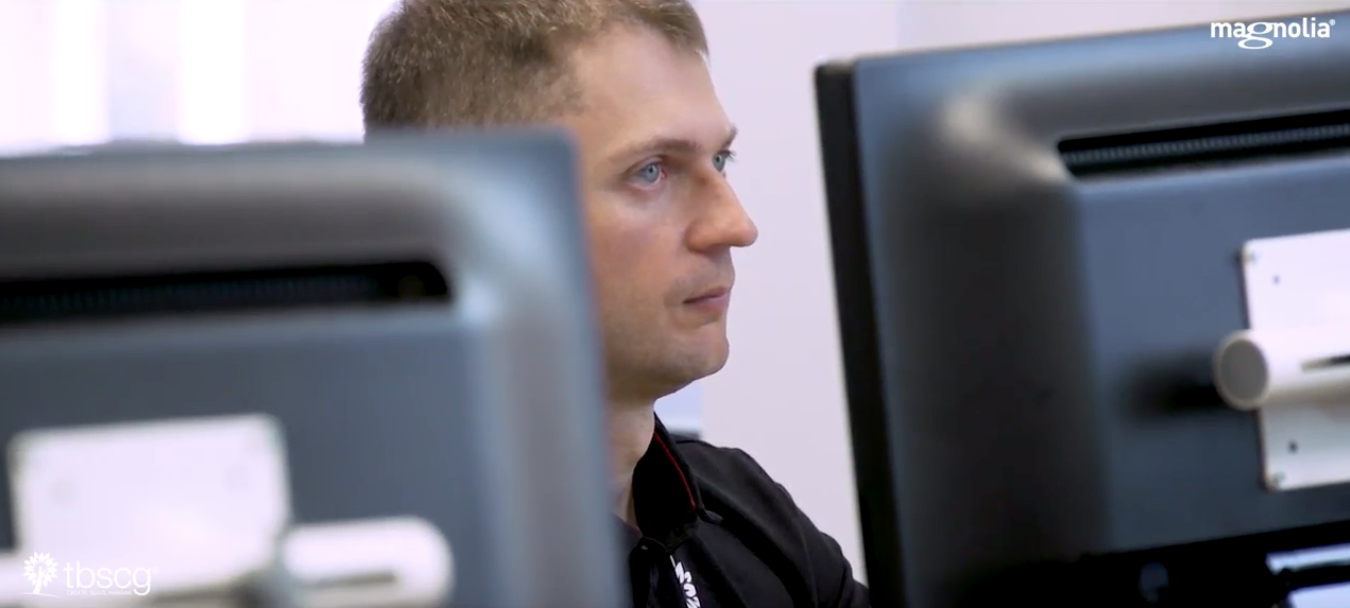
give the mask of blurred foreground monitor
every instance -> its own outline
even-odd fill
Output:
[[[622,605],[622,571],[608,498],[601,375],[571,145],[559,132],[521,131],[390,137],[363,144],[287,144],[194,148],[169,145],[116,146],[0,160],[0,438],[7,443],[8,485],[0,490],[0,542],[13,552],[0,562],[0,602],[41,603],[47,594],[102,604],[245,595],[266,605],[343,606],[601,607]]]

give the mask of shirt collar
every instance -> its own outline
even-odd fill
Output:
[[[624,537],[630,549],[644,541],[656,543],[667,552],[672,551],[692,536],[704,511],[703,502],[690,470],[661,421],[657,417],[651,441],[646,452],[635,467],[632,483],[634,507],[638,524],[636,528],[623,523]]]

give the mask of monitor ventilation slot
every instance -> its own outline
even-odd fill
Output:
[[[1192,169],[1197,167],[1323,153],[1350,148],[1350,111],[1334,112],[1136,133],[1066,140],[1060,143],[1059,152],[1067,168],[1074,176],[1082,178],[1145,171]]]
[[[427,263],[392,263],[354,266],[336,266],[145,276],[128,276],[0,282],[0,325],[23,323],[154,316],[233,313],[283,309],[287,310],[420,303],[449,303],[451,295],[450,285],[435,265]]]

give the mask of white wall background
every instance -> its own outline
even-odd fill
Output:
[[[842,384],[811,80],[811,68],[821,60],[867,52],[1010,41],[1292,13],[1350,6],[1350,2],[1109,0],[973,2],[902,1],[697,0],[713,46],[713,75],[726,107],[743,132],[732,180],[761,229],[761,242],[739,256],[738,292],[732,320],[733,359],[722,373],[663,404],[663,414],[683,427],[698,426],[712,442],[745,448],[792,493],[818,525],[837,539],[852,562],[862,563]],[[38,145],[95,143],[111,137],[172,137],[201,142],[297,138],[349,139],[361,133],[357,97],[360,57],[369,30],[390,0],[0,0],[0,152]],[[1342,594],[1322,605],[1350,605]]]

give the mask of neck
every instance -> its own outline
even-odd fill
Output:
[[[655,427],[654,402],[636,403],[611,403],[609,411],[610,442],[612,469],[611,474],[612,486],[616,493],[616,514],[631,526],[637,525],[632,494],[632,484],[635,467],[649,447]]]

